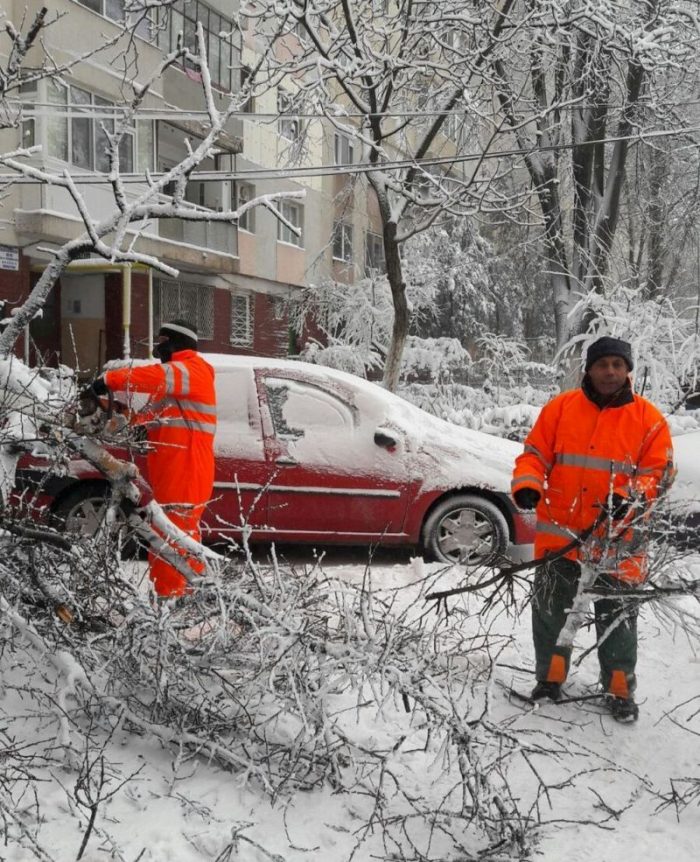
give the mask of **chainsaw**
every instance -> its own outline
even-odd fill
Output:
[[[115,400],[113,391],[108,390],[105,396],[98,396],[89,387],[80,392],[76,406],[66,414],[66,425],[77,433],[92,436],[98,436],[108,442],[119,442],[129,425],[124,406]]]

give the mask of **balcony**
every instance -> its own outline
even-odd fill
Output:
[[[192,222],[180,219],[165,219],[142,223],[133,223],[129,232],[141,232],[141,237],[136,244],[136,249],[176,264],[185,264],[204,271],[237,272],[238,238],[237,226],[227,223],[215,223],[203,221]],[[61,242],[78,236],[83,230],[77,207],[65,189],[47,185],[22,185],[19,200],[17,228],[19,232],[48,241]],[[106,184],[87,184],[79,186],[88,212],[99,222],[118,213],[110,185]],[[145,186],[133,184],[127,187],[127,201],[133,201],[145,190]],[[207,212],[205,207],[188,202],[187,206],[196,211]],[[211,187],[229,185],[223,182],[206,184]],[[162,195],[161,200],[165,202],[169,199]],[[225,190],[220,190],[221,200]]]

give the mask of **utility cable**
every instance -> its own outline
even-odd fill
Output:
[[[233,171],[192,171],[190,179],[202,182],[233,180],[299,179],[320,177],[365,174],[377,172],[387,172],[409,168],[420,168],[457,165],[476,161],[499,160],[519,156],[525,157],[550,152],[556,152],[625,141],[642,143],[659,138],[675,138],[700,132],[700,126],[678,129],[660,130],[594,139],[577,143],[556,144],[533,147],[529,149],[522,148],[449,156],[425,157],[419,160],[407,158],[375,163],[366,162],[343,165],[292,166],[285,168],[252,168]],[[75,184],[112,184],[108,174],[91,171],[70,175]],[[14,183],[45,184],[43,180],[12,174],[0,174],[0,183]],[[118,175],[122,183],[146,184],[145,174],[130,172]],[[700,146],[700,141],[694,140],[689,142],[681,149]],[[148,174],[153,181],[162,178],[166,172]],[[290,140],[288,145],[292,146],[294,142]],[[445,175],[440,179],[449,179]]]

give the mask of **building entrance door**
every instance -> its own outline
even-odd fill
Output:
[[[80,275],[69,274],[61,276],[61,362],[77,370],[81,376],[92,376],[102,368],[106,358],[105,333],[105,284],[104,274],[98,273]]]

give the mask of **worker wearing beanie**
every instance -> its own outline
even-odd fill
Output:
[[[136,422],[146,425],[149,450],[147,461],[148,478],[156,501],[164,506],[170,520],[196,540],[201,538],[199,525],[205,506],[211,497],[214,478],[214,460],[213,445],[216,426],[216,400],[213,369],[197,351],[197,332],[195,327],[185,320],[177,319],[162,325],[153,353],[162,361],[160,365],[135,366],[106,372],[102,381],[108,389],[130,393],[144,393],[150,396],[147,406],[137,414]],[[150,554],[150,575],[159,596],[179,596],[187,591],[187,579],[159,556]],[[202,571],[201,563],[189,559],[188,564],[196,575]]]
[[[588,347],[581,388],[560,394],[544,406],[516,461],[512,484],[513,499],[521,509],[537,509],[535,558],[557,553],[596,521],[603,509],[608,517],[599,528],[602,559],[595,560],[600,585],[624,592],[625,586],[638,584],[646,578],[646,559],[637,547],[638,537],[630,523],[640,512],[631,512],[632,503],[644,507],[672,477],[672,443],[666,420],[653,404],[633,392],[630,374],[634,365],[630,343],[605,335]],[[570,650],[556,646],[578,588],[581,547],[537,568],[532,597],[532,613],[537,683],[532,697],[558,699],[569,668]],[[637,652],[636,613],[614,597],[594,602],[602,683],[615,718],[634,720],[639,712],[633,698]],[[613,543],[604,539],[613,533],[617,538]]]

